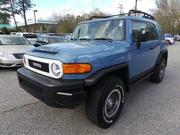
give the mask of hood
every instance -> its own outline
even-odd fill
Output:
[[[106,41],[98,41],[80,42],[76,41],[78,42],[62,43],[54,44],[42,46],[35,48],[32,52],[42,53],[53,54],[57,56],[58,55],[60,55],[66,57],[77,56],[81,55],[85,55],[94,54],[102,52],[109,51],[116,48],[117,46],[121,45],[121,42],[119,41],[112,41],[114,42]]]
[[[19,53],[25,53],[34,47],[31,45],[0,45],[0,52],[12,54]]]

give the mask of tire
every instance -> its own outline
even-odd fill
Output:
[[[91,89],[89,91],[87,100],[86,105],[86,113],[87,117],[91,122],[99,127],[104,129],[108,128],[113,125],[118,118],[120,114],[123,107],[125,95],[125,89],[124,84],[119,78],[111,76],[107,76],[95,86]]]
[[[168,46],[172,44],[171,43],[169,40],[166,40],[166,43]]]
[[[166,61],[164,57],[162,57],[158,65],[157,64],[154,70],[153,75],[151,77],[151,81],[157,83],[159,83],[163,80],[166,66]]]

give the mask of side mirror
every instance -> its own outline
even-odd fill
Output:
[[[137,38],[137,40],[136,44],[138,49],[140,49],[141,45],[141,42],[146,42],[148,39],[150,32],[148,30],[142,29],[143,30],[139,31]]]

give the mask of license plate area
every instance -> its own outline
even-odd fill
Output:
[[[49,73],[49,64],[40,62],[38,61],[30,60],[29,58],[28,63],[29,61],[29,66],[32,68],[42,71]]]

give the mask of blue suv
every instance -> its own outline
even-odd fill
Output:
[[[131,10],[125,15],[121,15],[101,17],[94,16],[88,21],[82,22],[78,24],[74,31],[70,42],[41,46],[33,49],[24,55],[24,66],[17,71],[19,83],[22,88],[35,97],[50,106],[64,108],[72,108],[84,102],[86,103],[86,113],[89,120],[96,125],[102,128],[108,128],[117,120],[122,110],[125,99],[125,93],[129,92],[131,86],[137,82],[148,77],[150,77],[153,82],[158,83],[162,81],[165,71],[167,65],[168,53],[160,26],[154,19],[154,17],[142,11]]]

